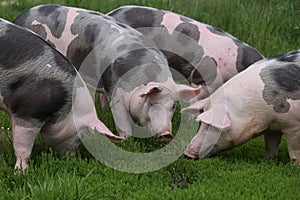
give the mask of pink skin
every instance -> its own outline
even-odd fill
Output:
[[[167,13],[163,16],[163,20],[161,21],[161,25],[164,25],[167,29],[170,35],[172,35],[174,31],[179,24],[183,23],[183,22],[180,18],[180,16],[172,13]]]
[[[142,85],[129,92],[124,91],[122,88],[117,88],[115,92],[116,95],[112,99],[112,110],[118,132],[123,137],[132,136],[132,127],[131,123],[133,123],[131,117],[137,119],[143,126],[147,126],[151,133],[151,135],[155,135],[160,141],[169,141],[173,138],[171,121],[174,111],[174,106],[177,100],[184,97],[184,100],[188,100],[198,95],[200,92],[200,88],[193,88],[183,85],[176,84],[170,77],[166,83],[159,83],[151,82],[146,85]],[[127,113],[130,112],[131,116]]]
[[[203,46],[204,53],[203,57],[208,56],[214,58],[218,65],[219,72],[225,80],[231,78],[234,74],[238,73],[235,67],[231,67],[236,65],[238,52],[238,47],[230,37],[221,35],[215,34],[208,30],[207,25],[196,21],[193,21],[188,23],[190,23],[197,26],[200,32],[200,38],[198,42],[199,46]],[[184,22],[180,19],[180,15],[173,13],[166,13],[163,17],[161,24],[166,27],[171,36],[175,30],[177,26]],[[223,48],[225,45],[227,48]]]
[[[66,20],[66,24],[61,37],[59,38],[54,37],[51,31],[47,25],[41,23],[36,20],[35,19],[32,23],[32,25],[42,25],[44,28],[46,32],[46,41],[51,41],[59,51],[65,56],[67,55],[68,45],[79,35],[73,35],[71,32],[71,26],[73,23],[75,19],[79,14],[76,9],[71,8],[68,12]]]
[[[280,143],[282,133],[285,133],[290,157],[293,162],[300,162],[300,148],[299,144],[300,138],[299,114],[300,110],[300,100],[287,100],[290,104],[289,112],[285,113],[277,113],[273,110],[273,106],[266,103],[262,97],[262,93],[264,85],[259,76],[261,69],[268,65],[270,61],[265,61],[256,63],[227,82],[208,98],[197,102],[181,111],[194,114],[200,112],[201,114],[197,116],[197,121],[201,122],[201,126],[198,132],[189,145],[184,154],[189,157],[194,158],[202,158],[240,145],[248,141],[253,138],[263,134],[265,138],[266,148],[266,158],[276,156],[278,147]]]

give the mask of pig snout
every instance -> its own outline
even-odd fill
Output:
[[[174,137],[172,133],[170,131],[167,131],[157,134],[157,136],[156,136],[158,141],[161,142],[171,142]]]
[[[154,107],[149,110],[150,122],[151,123],[153,136],[154,134],[158,141],[163,142],[170,142],[173,138],[174,137],[172,133],[171,134],[172,126],[171,122],[172,116],[172,115],[169,110],[165,109],[166,108],[160,105],[155,105]]]

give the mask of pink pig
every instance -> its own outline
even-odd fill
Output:
[[[208,98],[197,102],[189,107],[182,110],[182,112],[196,113],[203,112],[197,117],[197,121],[201,122],[201,126],[197,134],[183,154],[192,158],[202,158],[234,147],[242,144],[257,136],[264,135],[266,147],[266,157],[269,158],[275,156],[283,133],[285,134],[290,158],[293,162],[300,162],[300,84],[300,51],[294,51],[286,54],[259,61],[250,66],[249,68],[235,76],[221,87]]]

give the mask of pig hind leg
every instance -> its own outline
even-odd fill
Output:
[[[278,131],[266,131],[262,134],[264,135],[265,145],[266,152],[265,155],[266,158],[269,159],[273,157],[277,156],[277,151],[279,146],[281,142],[282,132]]]
[[[12,123],[13,139],[13,143],[16,159],[15,169],[19,169],[24,170],[28,167],[28,163],[34,143],[35,140],[42,127],[42,123],[40,122],[34,122],[26,121],[19,119],[15,117],[12,117]]]
[[[286,140],[289,153],[290,158],[293,162],[298,164],[299,166],[300,164],[300,132],[298,131],[299,132],[287,133],[286,134]]]

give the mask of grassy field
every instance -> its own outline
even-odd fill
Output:
[[[73,158],[60,156],[53,152],[46,150],[40,138],[36,141],[31,160],[28,175],[14,174],[13,168],[15,160],[12,144],[9,118],[1,112],[0,125],[3,129],[0,133],[0,199],[300,199],[300,167],[290,164],[286,145],[284,140],[280,147],[278,158],[271,160],[264,160],[264,142],[262,137],[257,138],[242,146],[214,157],[196,161],[187,160],[182,157],[168,166],[154,172],[135,174],[117,171],[102,164],[98,161],[81,145],[77,156]],[[0,0],[0,17],[11,21],[23,11],[36,5],[48,3],[57,3],[96,10],[105,13],[122,5],[136,4],[155,7],[173,11],[212,25],[228,32],[259,50],[266,57],[283,53],[300,48],[300,0],[254,0],[250,1],[226,0],[136,0],[46,0],[34,0],[6,1]],[[157,143],[153,138],[141,140],[131,138],[120,145],[125,150],[137,152],[146,152],[161,148],[163,144]],[[100,118],[113,130],[112,117],[108,108],[99,111]],[[178,120],[178,116],[174,121],[174,126]]]

